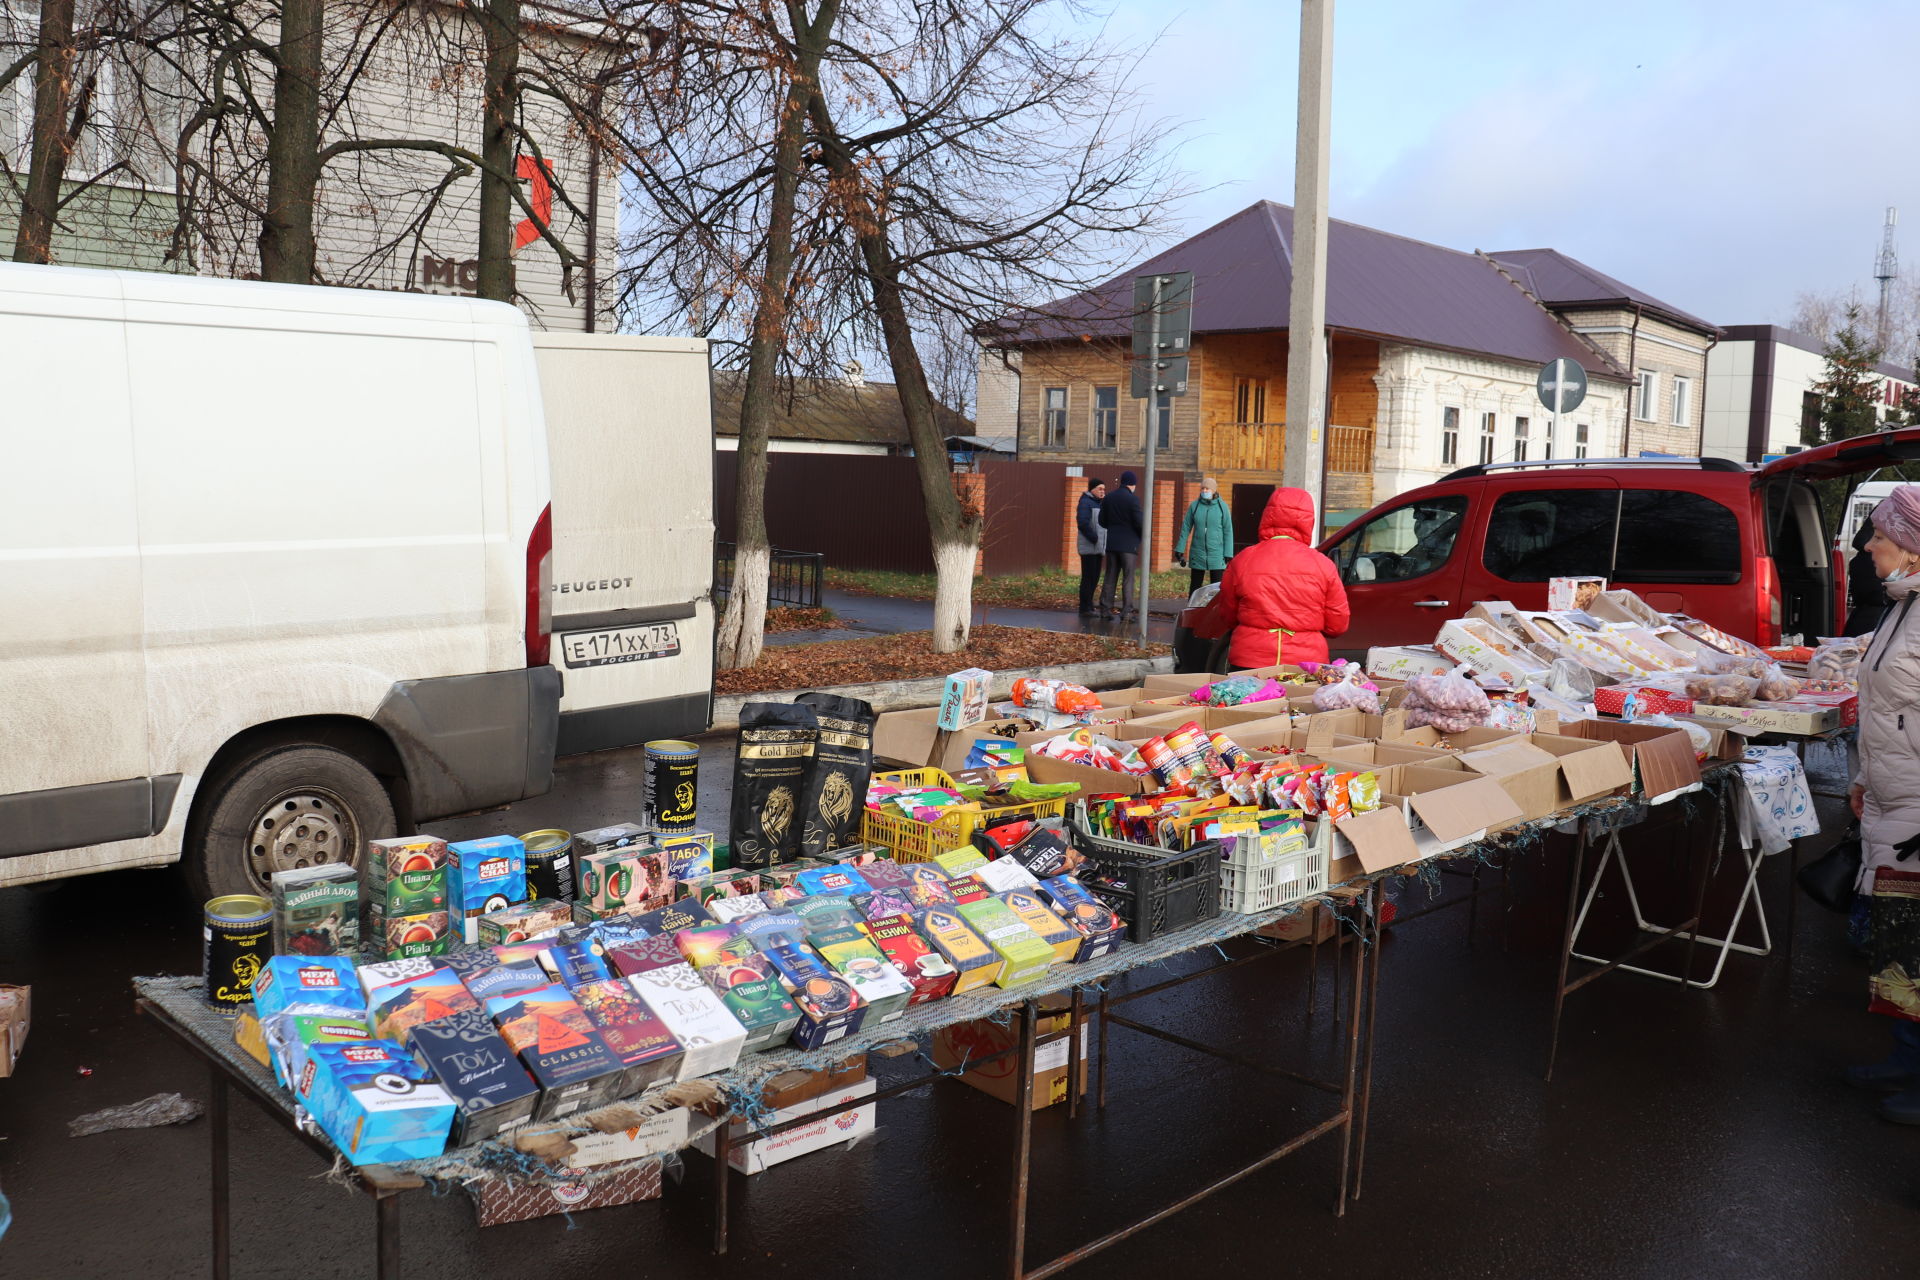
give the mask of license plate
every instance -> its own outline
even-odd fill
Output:
[[[676,622],[666,622],[627,627],[566,633],[561,638],[563,661],[567,668],[589,667],[677,656],[681,649]]]

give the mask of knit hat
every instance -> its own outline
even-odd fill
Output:
[[[1920,484],[1906,484],[1898,487],[1873,510],[1871,517],[1875,530],[1887,539],[1908,552],[1920,554]]]
[[[1088,477],[1086,486],[1086,490],[1089,491],[1102,486],[1104,482],[1096,477]]]
[[[1124,486],[1132,486],[1137,484],[1137,476],[1133,471],[1129,470],[1122,473],[1120,480],[1120,484]]]

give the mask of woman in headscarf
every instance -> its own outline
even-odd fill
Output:
[[[1201,482],[1199,495],[1188,507],[1174,542],[1174,557],[1190,569],[1189,595],[1207,581],[1219,582],[1228,562],[1233,556],[1231,517],[1226,504],[1219,496],[1217,481],[1212,477],[1204,477]]]
[[[1871,517],[1873,532],[1865,547],[1892,603],[1859,667],[1858,767],[1851,786],[1850,805],[1860,822],[1863,856],[1858,892],[1869,895],[1870,1011],[1893,1016],[1893,1053],[1885,1062],[1849,1069],[1852,1084],[1894,1092],[1880,1104],[1882,1117],[1899,1123],[1920,1124],[1920,963],[1920,615],[1913,606],[1920,595],[1920,485],[1902,485],[1876,507]]]
[[[1346,632],[1351,610],[1336,566],[1314,547],[1312,538],[1315,510],[1311,495],[1299,488],[1279,487],[1268,500],[1259,529],[1260,540],[1241,551],[1228,564],[1218,594],[1194,634],[1217,638],[1233,628],[1228,664],[1235,670],[1329,659],[1327,638]]]

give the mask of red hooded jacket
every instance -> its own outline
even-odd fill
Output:
[[[1236,554],[1228,565],[1204,629],[1215,636],[1234,627],[1229,663],[1236,669],[1329,660],[1327,637],[1345,633],[1350,621],[1350,607],[1335,564],[1312,546],[1313,505],[1308,494],[1299,488],[1277,487],[1262,516],[1259,541]]]

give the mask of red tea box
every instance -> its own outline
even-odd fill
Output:
[[[625,1065],[612,1053],[584,1011],[563,986],[551,985],[534,991],[493,998],[487,1002],[487,1012],[543,1092],[534,1119],[553,1119],[599,1106],[618,1097]]]
[[[657,1081],[674,1079],[682,1047],[668,1028],[638,996],[629,981],[618,977],[579,986],[572,992],[613,1053],[626,1065],[619,1096],[633,1096]]]
[[[875,945],[913,986],[912,1005],[943,998],[953,992],[958,976],[953,966],[933,949],[915,927],[911,915],[901,914],[869,920],[867,929]]]

